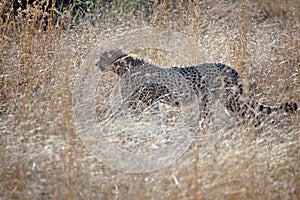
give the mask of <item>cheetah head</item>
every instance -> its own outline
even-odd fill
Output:
[[[99,61],[96,64],[96,65],[100,70],[102,72],[108,71],[112,71],[112,67],[111,64],[115,62],[117,60],[126,56],[128,55],[126,54],[119,49],[114,49],[103,53],[100,57]]]

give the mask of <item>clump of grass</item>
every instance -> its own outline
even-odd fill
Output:
[[[119,7],[111,5],[99,8],[98,19],[93,27],[89,22],[81,21],[75,26],[63,18],[66,24],[54,23],[54,14],[44,10],[37,4],[14,15],[12,1],[5,1],[0,6],[1,17],[0,24],[0,145],[0,199],[35,199],[39,198],[64,199],[97,199],[112,198],[129,199],[136,198],[145,199],[149,198],[162,199],[168,198],[193,199],[295,199],[300,195],[299,160],[299,113],[289,116],[282,116],[282,124],[273,127],[265,126],[259,130],[250,128],[243,131],[240,126],[235,126],[235,118],[225,117],[220,107],[215,115],[226,125],[233,121],[233,127],[219,130],[216,135],[210,130],[200,132],[198,136],[201,140],[173,165],[159,171],[143,174],[130,174],[114,170],[97,161],[86,149],[77,135],[73,124],[72,109],[72,86],[80,68],[85,68],[83,60],[88,58],[95,43],[101,44],[100,39],[112,37],[115,31],[147,26],[152,26],[180,31],[190,36],[208,56],[201,57],[203,62],[210,61],[222,62],[236,68],[246,80],[257,85],[254,98],[262,103],[277,104],[289,101],[299,102],[300,79],[299,72],[299,2],[295,0],[284,2],[262,1],[253,1],[243,2],[235,1],[217,2],[212,0],[203,2],[183,1],[160,1],[148,2],[139,7],[140,1],[127,6],[123,0],[116,5],[123,7],[123,12],[112,15]],[[163,56],[159,56],[155,62],[164,64]],[[148,9],[147,15],[139,14],[139,10]],[[105,18],[101,13],[104,9],[107,14]],[[44,20],[47,15],[49,23]],[[207,153],[202,152],[207,147]]]

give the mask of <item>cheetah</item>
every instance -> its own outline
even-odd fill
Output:
[[[230,67],[220,63],[205,63],[193,66],[183,67],[174,67],[164,68],[157,66],[142,59],[134,57],[126,53],[119,49],[113,49],[102,54],[96,65],[101,72],[105,72],[110,71],[117,74],[121,82],[121,96],[125,99],[129,107],[136,109],[140,103],[147,106],[151,105],[155,102],[161,102],[173,106],[183,106],[191,102],[198,101],[200,110],[200,118],[206,118],[209,114],[209,108],[219,100],[226,108],[237,116],[243,119],[255,118],[258,122],[259,116],[278,112],[289,113],[294,113],[298,108],[298,103],[287,103],[273,107],[261,104],[247,96],[244,90],[242,81],[236,70]]]

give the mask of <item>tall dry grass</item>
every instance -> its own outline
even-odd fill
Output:
[[[223,134],[222,140],[218,140],[205,155],[200,154],[203,144],[199,141],[181,158],[172,165],[159,171],[142,174],[131,174],[111,169],[96,160],[86,149],[81,142],[73,125],[72,108],[72,83],[90,52],[101,38],[112,36],[115,32],[150,26],[179,31],[191,37],[207,55],[203,60],[221,62],[233,66],[247,80],[250,91],[258,101],[274,105],[289,101],[299,102],[300,79],[299,72],[300,68],[299,45],[300,31],[300,4],[297,0],[283,1],[202,1],[177,0],[179,1],[153,1],[150,15],[130,12],[110,15],[106,18],[99,14],[99,19],[94,26],[85,21],[70,29],[66,19],[64,25],[52,23],[44,30],[45,22],[43,16],[49,14],[50,23],[53,15],[46,13],[38,6],[32,7],[25,12],[14,15],[10,1],[3,1],[0,5],[1,14],[0,33],[0,95],[0,199],[295,199],[300,198],[300,164],[299,112],[291,116],[285,116],[284,123],[273,127],[266,126],[259,130],[251,129],[244,130],[240,127],[234,127]],[[225,122],[234,120],[220,117]],[[156,60],[157,64],[164,61]]]

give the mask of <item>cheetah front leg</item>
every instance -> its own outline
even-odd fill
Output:
[[[205,129],[203,130],[207,131],[210,120],[211,113],[210,110],[211,104],[212,104],[209,97],[209,95],[208,93],[201,96],[198,101],[199,107],[199,118],[198,116],[199,129],[201,130]]]

